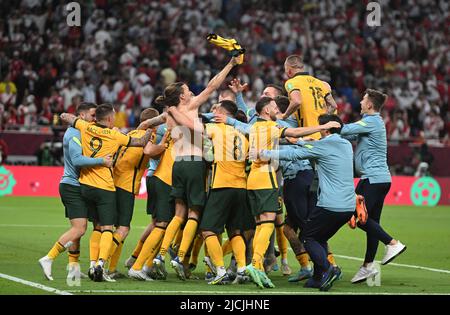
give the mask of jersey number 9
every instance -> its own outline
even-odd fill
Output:
[[[92,152],[93,153],[89,156],[92,158],[96,156],[95,155],[99,152],[102,147],[102,139],[101,139],[97,137],[93,137],[90,142],[89,145],[90,149]]]

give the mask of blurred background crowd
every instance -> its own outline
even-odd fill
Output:
[[[390,95],[382,114],[386,123],[388,139],[394,142],[406,141],[431,146],[449,145],[450,39],[449,1],[443,0],[405,0],[377,1],[382,5],[381,27],[369,27],[366,22],[368,1],[330,0],[318,1],[296,0],[172,0],[126,0],[80,0],[82,18],[80,27],[67,27],[65,1],[55,0],[2,0],[0,14],[0,130],[32,130],[53,129],[60,125],[58,113],[73,112],[81,101],[115,103],[118,127],[123,129],[135,127],[140,110],[151,106],[166,85],[176,81],[186,81],[194,93],[200,92],[219,69],[230,59],[226,52],[211,45],[205,39],[206,35],[213,32],[225,37],[235,37],[247,51],[244,64],[234,70],[233,75],[250,85],[244,96],[249,106],[253,106],[266,84],[273,83],[282,85],[286,78],[283,72],[283,62],[289,54],[303,54],[308,72],[330,83],[343,122],[351,122],[359,119],[360,101],[365,88],[379,89]],[[201,109],[206,112],[217,96]]]

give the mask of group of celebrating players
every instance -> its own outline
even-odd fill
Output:
[[[367,233],[367,247],[364,262],[351,281],[356,284],[379,273],[373,264],[379,240],[387,246],[381,264],[387,264],[405,250],[406,246],[386,233],[379,223],[385,197],[389,190],[391,179],[386,160],[387,149],[385,125],[379,113],[387,96],[376,90],[367,90],[361,102],[362,120],[344,125],[338,116],[330,85],[306,73],[301,56],[293,55],[287,58],[284,65],[287,78],[284,89],[275,85],[268,85],[253,109],[247,107],[242,95],[243,85],[236,79],[232,80],[228,89],[221,92],[218,100],[209,113],[199,114],[198,110],[223,83],[232,69],[244,61],[241,50],[209,83],[196,97],[183,82],[169,84],[155,102],[165,110],[160,114],[154,108],[145,109],[141,114],[139,127],[125,135],[114,128],[114,108],[109,104],[82,103],[77,110],[77,116],[64,113],[60,118],[69,124],[63,140],[65,167],[59,190],[71,227],[39,262],[47,279],[53,280],[51,269],[53,260],[67,249],[69,253],[69,277],[81,276],[79,261],[80,239],[86,231],[89,220],[95,225],[89,241],[91,263],[88,276],[95,281],[115,281],[120,275],[116,269],[132,218],[135,195],[139,193],[140,181],[147,167],[147,213],[153,217],[126,263],[129,278],[148,281],[167,279],[165,264],[167,254],[171,255],[170,264],[180,280],[192,278],[200,248],[204,244],[208,284],[218,284],[254,282],[260,288],[275,288],[268,275],[274,266],[273,244],[275,235],[282,258],[281,264],[284,275],[292,274],[287,261],[288,241],[300,265],[300,270],[287,279],[291,282],[306,280],[305,287],[328,291],[342,275],[328,246],[328,241],[347,221],[351,228],[359,227]],[[353,163],[361,177],[355,192]],[[225,268],[224,255],[232,253],[230,268]],[[228,240],[222,244],[222,235],[226,229]],[[357,142],[355,155],[349,140]],[[287,216],[283,219],[283,203]]]

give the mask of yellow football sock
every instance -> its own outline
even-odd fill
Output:
[[[92,234],[91,235],[89,243],[90,251],[90,260],[93,261],[98,261],[99,251],[100,246],[99,248],[100,241],[102,234],[100,230],[93,230]]]
[[[183,262],[186,254],[190,247],[193,240],[197,233],[198,221],[194,219],[188,219],[188,220],[184,229],[181,243],[178,252],[178,256],[180,260],[180,262]]]
[[[109,270],[110,272],[114,272],[116,270],[118,262],[119,261],[123,246],[124,242],[125,241],[121,241],[119,245],[114,252],[111,258],[110,259]]]
[[[281,258],[283,259],[287,259],[288,251],[288,241],[285,235],[284,234],[284,224],[280,225],[282,226],[277,226],[276,229],[276,238],[278,246],[278,248],[281,254]]]
[[[78,250],[76,251],[70,251],[68,252],[69,264],[74,263],[78,263],[79,261],[80,251]]]
[[[153,260],[158,252],[159,252],[161,245],[163,236],[160,240],[155,251],[152,251],[150,255],[146,261],[145,264],[148,268],[151,268],[153,265]]]
[[[149,256],[153,254],[154,256],[157,252],[158,246],[165,233],[165,229],[159,227],[155,227],[145,241],[142,250],[134,264],[133,263],[132,269],[137,270],[141,270],[144,264],[149,257]]]
[[[331,265],[336,266],[336,262],[334,257],[332,253],[328,253],[327,258],[327,259]]]
[[[109,256],[110,257],[112,257],[114,254],[117,248],[120,246],[122,239],[121,235],[116,232],[116,233],[113,234],[113,241],[111,245]]]
[[[302,268],[305,268],[309,266],[309,255],[305,252],[303,252],[296,256],[297,259],[299,263]]]
[[[108,260],[110,251],[113,241],[113,232],[110,230],[103,230],[102,233],[99,246],[100,247],[99,251],[99,255],[98,259],[103,261],[105,262]]]
[[[66,248],[60,243],[58,242],[56,242],[52,248],[50,250],[47,255],[49,258],[54,259],[60,254],[65,251]]]
[[[224,244],[223,242],[222,249],[223,255],[225,256],[229,254],[233,251],[231,242],[232,241],[228,240],[227,241],[226,240]]]
[[[184,228],[184,227],[185,226],[181,227],[180,228],[178,231],[176,236],[173,241],[173,246],[178,247],[180,246],[182,240]]]
[[[231,243],[232,251],[236,260],[237,266],[238,268],[242,268],[246,266],[246,247],[245,242],[242,236],[241,235],[237,235],[233,237],[232,236],[230,243]]]
[[[253,255],[252,262],[253,267],[263,271],[263,259],[270,242],[270,238],[273,233],[274,229],[274,222],[263,222],[261,226],[260,230],[257,236],[256,242]]]
[[[176,234],[184,220],[180,217],[175,215],[169,224],[166,229],[165,235],[159,252],[163,258],[164,258],[167,252],[169,246],[173,240]]]
[[[201,248],[203,244],[203,239],[201,235],[197,235],[197,236],[194,242],[192,251],[190,263],[197,265],[198,261],[198,256]]]
[[[253,251],[254,252],[256,245],[256,241],[258,237],[259,233],[261,229],[261,224],[258,224],[256,227],[252,243],[252,247]]]
[[[139,255],[142,249],[144,242],[141,240],[140,239],[136,245],[135,249],[133,250],[132,257],[137,258]]]
[[[224,263],[222,249],[218,238],[217,235],[212,235],[207,237],[206,236],[205,243],[207,244],[208,248],[208,252],[213,263],[216,267],[224,267]]]

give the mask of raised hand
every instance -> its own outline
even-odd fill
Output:
[[[234,78],[230,83],[228,87],[234,92],[232,93],[238,94],[236,93],[243,92],[248,86],[248,84],[247,83],[241,84],[240,80],[238,78]]]

